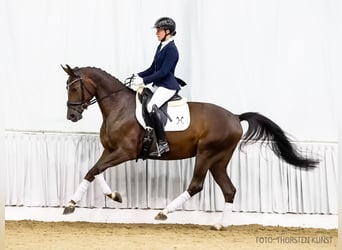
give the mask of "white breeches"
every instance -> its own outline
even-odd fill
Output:
[[[149,113],[153,110],[152,109],[153,105],[155,105],[159,108],[166,102],[175,94],[177,90],[174,90],[168,89],[164,87],[152,86],[152,84],[148,84],[148,85],[144,86],[148,88],[154,93],[150,101],[147,105],[147,109]]]

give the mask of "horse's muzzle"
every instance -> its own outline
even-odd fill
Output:
[[[78,112],[74,111],[76,110],[71,110],[69,109],[67,113],[67,119],[73,122],[76,122],[80,120],[81,118],[82,120],[82,113]]]

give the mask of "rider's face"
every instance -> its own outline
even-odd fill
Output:
[[[167,35],[166,30],[157,28],[156,30],[156,34],[159,41],[162,41],[166,35],[166,33]]]

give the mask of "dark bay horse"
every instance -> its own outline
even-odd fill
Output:
[[[178,206],[202,190],[205,177],[209,170],[214,179],[221,189],[226,203],[233,203],[236,190],[227,174],[226,168],[240,140],[242,145],[259,141],[266,142],[276,155],[288,163],[297,167],[310,169],[319,164],[316,160],[303,157],[293,145],[282,129],[271,120],[257,113],[250,112],[237,115],[211,103],[189,102],[190,115],[191,119],[190,126],[184,131],[167,132],[166,136],[171,150],[158,159],[165,160],[183,159],[192,157],[196,157],[193,176],[187,191],[189,197],[178,197],[173,205]],[[89,170],[74,197],[65,209],[64,214],[73,213],[75,205],[86,191],[88,184],[108,168],[115,166],[126,161],[137,159],[142,147],[142,143],[145,130],[137,121],[135,115],[136,101],[136,92],[127,87],[117,79],[101,69],[89,67],[79,68],[72,68],[67,65],[63,69],[68,74],[67,87],[68,92],[67,111],[67,119],[76,122],[82,118],[83,111],[90,105],[97,102],[102,113],[103,121],[100,133],[100,139],[104,149],[100,158],[94,166]],[[121,202],[121,197],[119,193],[112,193],[101,177],[104,190],[108,190],[105,194],[114,200]],[[240,121],[248,121],[248,129],[244,136]],[[157,215],[156,219],[167,219],[166,212],[171,212],[169,207],[169,211],[163,211]]]

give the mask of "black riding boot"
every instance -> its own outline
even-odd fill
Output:
[[[157,151],[149,153],[151,154],[149,155],[155,157],[159,157],[164,153],[169,151],[168,141],[167,143],[166,138],[163,124],[162,123],[159,114],[159,110],[156,105],[154,105],[150,114],[150,115],[153,125],[157,139]]]
[[[152,145],[153,139],[153,133],[154,129],[153,128],[148,126],[146,128],[143,140],[143,146],[142,150],[139,155],[138,158],[143,158],[141,159],[146,160],[148,158],[150,149]]]
[[[142,113],[146,126],[145,132],[143,140],[143,145],[142,150],[138,156],[138,160],[140,158],[144,160],[145,160],[149,157],[150,149],[152,145],[153,141],[153,137],[154,133],[153,124],[151,120],[150,116],[147,110],[147,104],[153,94],[150,89],[146,88],[145,87],[141,95],[142,101]]]

